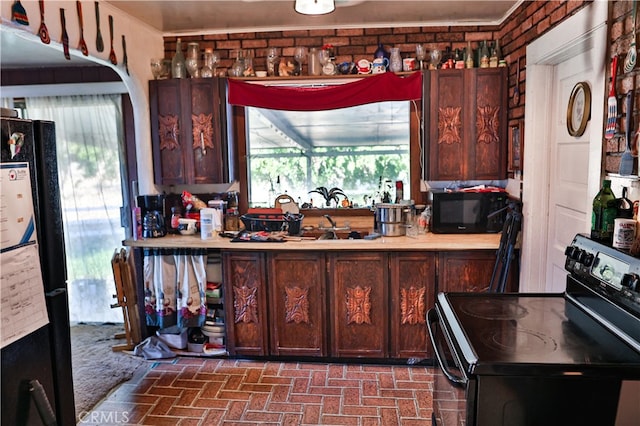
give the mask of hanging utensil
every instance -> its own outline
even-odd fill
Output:
[[[100,22],[99,5],[97,1],[95,3],[96,29],[97,27],[96,44],[96,50],[101,53],[104,49],[104,45],[103,40],[100,29]]]
[[[80,1],[76,1],[77,8],[77,12],[79,21],[80,37],[78,49],[81,51],[84,56],[88,56],[88,48],[84,39],[83,32],[83,23],[82,8],[81,3]]]
[[[122,35],[122,39],[123,57],[123,64],[125,68],[127,75],[129,75],[128,64],[127,52],[126,48],[126,44],[125,35]]]
[[[606,126],[605,131],[605,139],[612,139],[615,133],[616,128],[617,116],[616,82],[617,68],[618,57],[619,56],[615,55],[612,60],[611,71],[611,82],[609,96],[607,102],[608,113]]]
[[[112,15],[109,15],[109,20],[110,42],[110,51],[109,58],[110,62],[114,65],[117,65],[117,59],[114,48],[113,39],[113,33],[114,35],[113,26],[113,19]]]
[[[26,11],[19,0],[15,0],[12,6],[12,21],[22,25],[29,25],[28,17]]]
[[[619,168],[619,174],[627,176],[632,174],[633,170],[633,157],[631,151],[631,127],[633,104],[633,88],[627,92],[625,106],[626,110],[625,133],[625,150],[622,155]]]
[[[62,30],[62,34],[61,38],[63,46],[63,50],[65,58],[70,61],[69,46],[69,38],[66,29],[66,24],[65,13],[63,8],[60,8],[60,15]]]
[[[39,0],[39,5],[41,21],[39,29],[39,34],[41,41],[45,44],[49,44],[50,42],[50,38],[47,27],[46,27],[44,19],[44,0]]]
[[[513,105],[515,106],[519,105],[520,96],[519,85],[520,64],[520,58],[517,59],[517,64],[516,81],[512,99]]]
[[[624,62],[624,69],[625,73],[631,72],[635,67],[637,59],[636,36],[636,23],[637,1],[633,0],[632,13],[632,18],[633,38],[628,52]]]

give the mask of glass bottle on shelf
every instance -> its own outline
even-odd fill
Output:
[[[468,68],[474,68],[474,60],[473,55],[474,57],[473,51],[471,47],[471,43],[469,40],[468,42],[465,54],[466,55],[465,62],[465,67]]]
[[[267,50],[267,72],[268,76],[278,76],[278,70],[279,56],[277,48],[273,47]]]
[[[176,42],[176,51],[172,59],[171,66],[171,70],[172,78],[185,78],[186,76],[185,60],[184,55],[182,51],[182,45],[181,40],[179,37]]]
[[[480,49],[480,61],[479,59],[480,68],[488,68],[489,66],[489,61],[490,55],[488,46],[486,41],[483,41],[483,42]]]
[[[602,184],[602,187],[596,196],[593,201],[593,205],[591,227],[591,238],[598,241],[611,245],[613,237],[614,221],[617,214],[616,198],[611,189],[611,180],[605,179]]]
[[[308,55],[309,56],[308,71],[309,75],[316,76],[321,74],[321,67],[319,55],[317,48],[311,48]]]
[[[195,42],[188,43],[186,59],[185,60],[185,67],[188,73],[191,78],[199,78],[199,43]]]
[[[213,77],[214,73],[214,68],[215,66],[213,56],[213,48],[205,48],[203,66],[200,72],[200,76],[203,78],[209,78]]]
[[[493,45],[491,49],[489,64],[490,68],[494,68],[498,67],[499,57],[499,52],[500,50],[499,45],[497,40],[496,40]]]

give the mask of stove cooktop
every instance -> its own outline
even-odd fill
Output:
[[[561,294],[496,294],[440,293],[436,305],[449,324],[461,351],[467,372],[476,373],[513,374],[513,370],[526,368],[529,374],[535,370],[549,374],[611,374],[617,372],[633,370],[640,379],[640,354],[616,337]]]

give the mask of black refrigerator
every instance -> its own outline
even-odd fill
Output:
[[[49,121],[35,121],[1,117],[1,160],[3,168],[10,169],[13,163],[21,163],[26,176],[26,167],[24,163],[28,163],[33,203],[33,215],[38,248],[31,247],[32,252],[39,254],[44,300],[40,310],[46,324],[12,342],[8,340],[1,350],[1,425],[76,425],[72,374],[69,314],[63,228],[56,151],[55,124]],[[6,287],[10,280],[3,275],[3,298],[8,294]],[[3,299],[3,308],[9,303]],[[6,218],[0,217],[5,224]]]

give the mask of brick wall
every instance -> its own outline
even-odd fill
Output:
[[[613,139],[604,140],[605,159],[604,164],[605,172],[618,173],[621,154],[625,149],[626,142],[624,136],[625,120],[624,97],[630,89],[634,89],[634,112],[639,102],[637,98],[638,94],[637,85],[635,81],[639,66],[629,73],[625,73],[623,63],[632,41],[633,30],[632,13],[632,1],[613,1],[610,8],[611,23],[609,27],[610,51],[611,57],[618,55],[618,66],[616,82],[616,90],[618,101],[618,110],[621,117],[618,121],[619,129]],[[633,112],[632,132],[638,129],[636,113]],[[607,70],[608,81],[611,81],[610,66]]]
[[[509,98],[511,99],[516,83],[516,61],[520,61],[519,89],[521,94],[519,105],[509,104],[509,125],[514,125],[524,118],[526,75],[526,45],[587,5],[589,0],[527,1],[520,5],[501,26],[464,26],[377,28],[305,30],[206,35],[181,37],[184,49],[189,41],[197,41],[202,53],[207,46],[217,51],[221,57],[220,68],[230,68],[235,58],[233,52],[243,48],[252,51],[255,70],[266,70],[266,52],[269,47],[281,48],[281,55],[292,60],[295,46],[320,47],[325,44],[331,44],[335,47],[336,62],[353,61],[363,58],[371,58],[380,43],[387,47],[400,47],[401,56],[414,55],[415,43],[436,44],[441,50],[465,48],[469,40],[474,50],[484,40],[499,40],[503,55],[509,65]],[[619,17],[613,24],[623,28],[620,32],[630,33],[630,13],[631,1],[616,1],[613,7]],[[165,58],[172,58],[176,47],[176,36],[165,37]],[[622,43],[629,43],[621,33]],[[614,153],[620,151],[616,144]],[[303,71],[306,75],[306,65]]]

